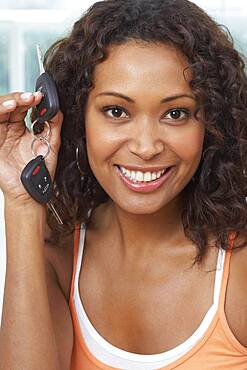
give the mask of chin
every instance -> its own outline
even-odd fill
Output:
[[[130,214],[141,215],[149,215],[157,213],[165,208],[170,206],[173,201],[173,199],[162,200],[162,201],[157,199],[156,201],[153,199],[136,199],[134,200],[130,198],[124,202],[122,200],[118,201],[117,199],[113,200],[116,206],[125,212]]]

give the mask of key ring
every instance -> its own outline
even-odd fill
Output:
[[[37,136],[39,135],[34,133],[34,128],[35,124],[39,121],[37,119],[33,122],[32,123],[30,129],[30,131],[32,135],[35,139],[44,138],[44,139],[48,139],[48,138],[50,134],[50,125],[48,121],[44,121],[45,125],[47,129],[47,130],[44,136],[43,135],[41,136]],[[42,131],[41,135],[43,133]]]
[[[37,137],[37,138],[35,137],[32,142],[31,147],[32,153],[35,158],[39,155],[34,152],[34,145],[36,141],[42,141],[46,143],[47,147],[47,152],[43,155],[42,155],[44,160],[49,154],[51,149],[51,148],[50,144],[46,137]]]

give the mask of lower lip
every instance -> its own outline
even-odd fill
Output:
[[[146,193],[151,192],[157,189],[171,176],[175,169],[175,166],[172,166],[166,173],[156,180],[154,180],[150,182],[134,182],[129,179],[125,176],[124,176],[120,170],[116,165],[115,167],[118,175],[125,185],[131,190],[132,190],[136,192],[142,192]]]

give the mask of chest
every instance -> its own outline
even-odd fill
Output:
[[[84,255],[79,282],[79,289],[82,302],[89,319],[98,332],[110,343],[126,351],[143,354],[149,354],[160,353],[172,349],[190,337],[198,327],[213,302],[213,295],[215,271],[207,272],[191,268],[181,268],[175,275],[172,269],[154,267],[151,260],[149,264],[136,263],[132,265],[112,266],[112,263],[99,263],[92,269],[92,264],[87,264],[87,257]]]
[[[89,255],[85,253],[82,261],[79,278],[79,292],[85,310],[90,321],[99,334],[112,344],[127,351],[143,354],[149,354],[160,353],[173,348],[182,343],[192,335],[199,326],[213,301],[216,259],[216,255],[212,256],[211,261],[207,267],[202,270],[192,269],[187,266],[174,273],[170,268],[157,269],[152,261],[146,264],[140,264],[116,266],[111,258],[96,260],[91,260]],[[230,329],[237,340],[247,348],[247,304],[246,253],[241,252],[231,257],[229,277],[225,297],[225,314]],[[66,257],[57,269],[64,292],[69,301],[69,297],[72,277],[72,256]]]

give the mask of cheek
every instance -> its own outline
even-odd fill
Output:
[[[202,153],[204,138],[204,126],[200,123],[196,122],[195,124],[190,127],[188,127],[184,130],[183,130],[177,135],[172,135],[170,142],[170,147],[183,162],[189,165],[193,163],[198,164],[200,160]]]
[[[113,128],[111,129],[101,126],[100,123],[96,125],[94,124],[86,126],[86,141],[88,158],[90,165],[94,170],[96,166],[103,166],[103,162],[110,160],[114,155],[121,145],[122,141],[122,137],[118,134],[117,130]]]

